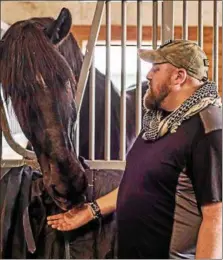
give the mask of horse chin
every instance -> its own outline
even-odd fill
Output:
[[[78,207],[82,205],[86,200],[85,196],[84,195],[80,195],[78,201],[73,201],[71,197],[71,196],[64,195],[57,191],[57,187],[55,185],[51,185],[48,190],[47,190],[50,196],[59,208],[65,211],[69,210],[70,209],[75,206],[76,207]],[[70,198],[67,198],[68,197]]]
[[[58,176],[59,171],[58,170],[56,166],[55,168],[53,161],[48,158],[43,154],[41,154],[38,159],[39,159],[39,162],[43,176],[43,180],[44,186],[47,192],[51,198],[58,207],[63,210],[67,210],[71,208],[72,204],[70,200],[68,198],[67,189],[68,183],[62,182],[60,180]]]
[[[47,191],[50,196],[58,207],[63,210],[66,211],[72,208],[73,204],[72,201],[68,200],[66,195],[62,194],[61,193],[57,191],[57,187],[55,185],[51,185],[51,186],[47,188]]]
[[[86,200],[85,195],[82,193],[78,193],[73,186],[72,183],[71,179],[67,176],[62,175],[57,166],[57,163],[52,160],[47,159],[49,160],[45,160],[45,164],[43,166],[42,164],[43,172],[43,179],[44,185],[49,195],[58,207],[63,210],[66,211],[70,209],[75,205],[75,206],[83,204]],[[76,194],[75,196],[73,195]]]

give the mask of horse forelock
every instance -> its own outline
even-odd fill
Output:
[[[70,32],[66,38],[58,44],[58,49],[69,65],[75,77],[76,81],[80,80],[79,79],[80,74],[83,61],[83,55],[81,50],[73,34],[73,33]],[[55,21],[55,19],[50,17],[35,17],[31,19],[31,20],[39,25],[42,29],[47,28],[48,28],[53,21]]]
[[[32,20],[18,22],[12,25],[5,34],[0,44],[1,81],[4,93],[6,99],[10,98],[17,108],[17,117],[21,117],[19,121],[23,122],[31,120],[27,117],[30,106],[36,109],[37,105],[35,103],[37,99],[33,98],[36,95],[46,95],[48,92],[52,99],[59,99],[61,92],[65,91],[68,81],[72,90],[73,96],[75,95],[76,83],[73,75],[71,69],[65,59],[46,37],[44,33],[43,28],[40,24]],[[66,102],[63,102],[65,113],[61,113],[66,117],[66,107],[68,107]],[[48,89],[47,93],[43,90]]]

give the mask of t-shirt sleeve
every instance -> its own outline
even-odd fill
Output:
[[[222,130],[217,130],[211,132],[207,134],[198,141],[195,146],[192,153],[192,165],[193,179],[195,192],[199,206],[202,206],[214,202],[218,202],[222,201]]]

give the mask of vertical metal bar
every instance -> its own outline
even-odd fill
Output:
[[[173,39],[174,37],[174,22],[173,24],[174,19],[173,4],[173,0],[163,0],[162,5],[162,43],[169,39]]]
[[[1,118],[0,116],[0,170],[1,168],[2,160],[3,150],[2,146],[3,142],[2,138],[3,139],[2,125]],[[1,172],[0,175],[1,177]]]
[[[77,157],[79,154],[79,148],[80,144],[79,140],[80,134],[80,114],[77,114],[76,124],[75,133],[75,140],[74,144],[75,142],[75,146]]]
[[[187,1],[185,0],[183,0],[183,39],[186,40],[188,39],[188,8]]]
[[[3,125],[1,113],[2,109],[4,109],[3,104],[3,97],[2,99],[3,93],[2,89],[2,85],[0,82],[0,169],[2,168],[3,152],[3,130],[2,123]],[[2,173],[3,172],[0,172],[0,178]]]
[[[121,74],[121,102],[120,121],[120,160],[125,160],[126,152],[126,1],[124,0],[122,2],[122,50],[122,62],[121,69],[122,67]]]
[[[213,1],[213,6],[214,4],[213,13],[213,18],[214,16],[213,23],[213,56],[212,54],[213,60],[213,69],[212,78],[217,84],[218,78],[218,37],[219,39],[218,34],[219,27],[218,24],[218,14],[217,9],[218,1],[214,0]]]
[[[198,3],[198,44],[202,49],[203,47],[203,11],[202,0],[199,0]]]
[[[141,73],[141,61],[138,55],[137,57],[137,77],[136,96],[136,136],[138,135],[141,130],[142,120],[141,121],[142,113],[142,92]],[[140,49],[142,44],[142,1],[140,0],[141,1],[137,1],[137,49]]]
[[[153,30],[152,43],[153,49],[157,49],[157,42],[158,26],[158,2],[157,0],[153,0]]]
[[[110,81],[111,73],[110,66],[111,38],[111,3],[110,1],[106,1],[106,77],[105,96],[105,150],[104,152],[105,156],[105,160],[110,160],[110,150],[111,144],[110,140],[111,134],[111,79]]]
[[[2,126],[3,122],[2,121],[1,110],[3,107],[2,91],[2,86],[0,82],[0,170],[1,168],[3,156],[3,147],[2,149],[3,143],[3,135]],[[1,176],[2,171],[0,174],[0,178]]]
[[[89,69],[91,64],[92,58],[92,54],[94,49],[95,43],[97,40],[101,23],[104,8],[105,4],[105,1],[97,1],[97,4],[95,12],[92,23],[92,25],[88,42],[86,49],[86,51],[82,67],[78,84],[77,89],[76,101],[77,105],[77,114],[79,115],[82,102],[83,96],[85,89],[89,72]]]
[[[94,160],[95,158],[95,62],[94,51],[93,53],[92,64],[91,69],[90,76],[90,80],[89,99],[89,142],[89,158],[90,160]]]

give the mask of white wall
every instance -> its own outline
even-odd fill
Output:
[[[7,23],[11,24],[19,20],[26,19],[35,16],[49,16],[56,17],[63,6],[69,8],[72,14],[73,20],[73,24],[79,25],[86,24],[91,24],[96,4],[95,2],[83,1],[2,1],[1,4],[1,19]],[[209,1],[203,0],[203,21],[204,25],[213,26],[213,0]],[[197,25],[197,21],[198,19],[197,14],[198,6],[197,1],[192,0],[188,2],[188,25]],[[136,25],[136,1],[129,1],[127,4],[127,23],[131,25]],[[143,25],[152,25],[152,2],[145,2],[143,5]],[[118,3],[117,1],[112,3],[112,24],[121,24],[121,7],[120,0]],[[174,0],[174,5],[175,25],[182,25],[182,0]],[[220,0],[218,3],[219,25],[222,26],[222,1]],[[159,25],[161,22],[161,0],[159,3]],[[105,23],[105,19],[103,19],[103,24]]]

